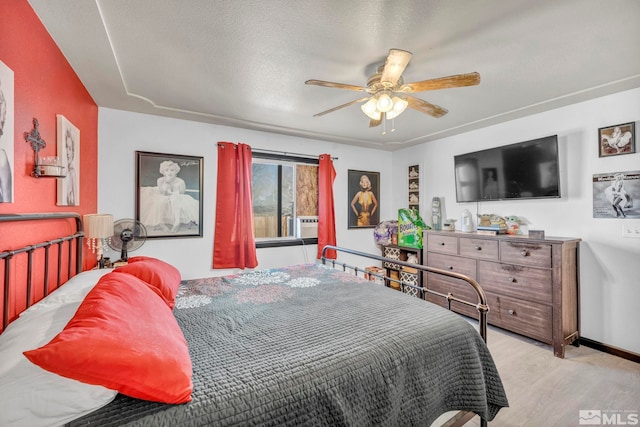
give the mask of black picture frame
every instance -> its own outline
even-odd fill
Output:
[[[147,238],[170,238],[203,237],[203,157],[195,156],[136,151],[136,211],[135,218],[143,224],[147,231]],[[178,172],[175,164],[180,168]]]
[[[356,170],[348,170],[348,193],[347,197],[348,213],[348,229],[361,228],[374,228],[380,221],[379,211],[380,211],[380,172]],[[362,203],[361,185],[360,183],[364,176],[369,180],[371,187],[371,195],[366,195],[365,199],[371,202],[366,209]]]
[[[635,143],[635,122],[631,122],[629,123],[621,124],[599,128],[598,131],[599,157],[608,157],[627,154],[632,154],[636,152]]]

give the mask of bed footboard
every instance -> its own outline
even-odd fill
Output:
[[[464,281],[473,288],[477,296],[477,301],[473,302],[461,299],[450,293],[444,294],[397,279],[373,272],[366,272],[368,274],[383,279],[386,284],[393,282],[397,283],[402,291],[410,287],[414,293],[422,299],[426,299],[426,294],[436,295],[447,300],[447,306],[450,311],[452,301],[474,307],[478,312],[478,331],[485,343],[487,342],[487,316],[489,309],[484,291],[480,285],[473,279],[465,275],[449,271],[393,259],[340,247],[328,245],[324,247],[321,259],[323,264],[332,266],[333,268],[340,267],[345,271],[350,270],[356,275],[360,272],[365,273],[364,269],[335,260],[326,258],[327,251],[331,250],[383,262],[391,262],[398,265],[454,278]],[[448,427],[454,427],[461,426],[470,420],[475,415],[471,412],[461,412],[442,425]],[[487,421],[481,417],[480,422],[482,427],[487,427]]]
[[[356,266],[352,266],[336,260],[326,258],[326,251],[333,250],[382,262],[390,262],[402,266],[417,269],[423,272],[428,272],[442,275],[462,280],[473,288],[478,298],[476,302],[467,301],[459,298],[450,293],[445,294],[434,291],[427,288],[404,282],[400,279],[390,278],[377,273],[367,272],[369,274],[384,279],[385,283],[394,282],[398,283],[402,290],[409,288],[415,290],[420,298],[424,299],[428,293],[446,299],[448,308],[451,309],[451,302],[453,301],[470,306],[475,307],[479,314],[478,325],[479,332],[485,342],[487,341],[487,314],[489,309],[484,291],[480,285],[473,279],[465,275],[449,271],[393,259],[393,260],[380,256],[335,246],[324,246],[321,260],[324,265],[328,264],[335,268],[336,266],[341,267],[345,270],[352,270],[356,275],[360,272],[365,272],[362,268]]]

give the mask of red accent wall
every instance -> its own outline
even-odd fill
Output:
[[[64,211],[72,211],[81,214],[97,212],[97,202],[98,107],[29,4],[27,0],[2,0],[0,16],[0,60],[14,72],[14,192],[13,203],[0,203],[0,213],[32,213]],[[30,176],[34,162],[34,152],[24,138],[24,132],[31,131],[33,118],[38,117],[41,136],[46,142],[46,146],[39,154],[43,156],[57,155],[56,132],[56,114],[62,114],[80,130],[80,206],[56,206],[57,183],[55,178],[35,178]],[[41,238],[48,239],[57,231],[51,226],[36,226],[30,223],[10,227],[0,224],[0,251],[14,248]],[[91,267],[95,260],[89,256],[84,256],[85,269]],[[3,302],[0,294],[0,308]]]

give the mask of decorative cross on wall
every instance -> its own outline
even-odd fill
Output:
[[[25,140],[30,143],[32,148],[35,152],[36,158],[36,166],[38,163],[37,159],[39,150],[46,146],[46,142],[41,138],[39,130],[39,124],[38,119],[34,117],[33,120],[33,129],[29,132],[24,133]]]

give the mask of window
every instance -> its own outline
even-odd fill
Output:
[[[252,177],[252,194],[254,229],[257,247],[266,247],[317,243],[317,232],[309,233],[307,228],[303,231],[303,227],[318,225],[308,217],[317,218],[318,212],[318,160],[306,158],[258,152],[253,152]]]

